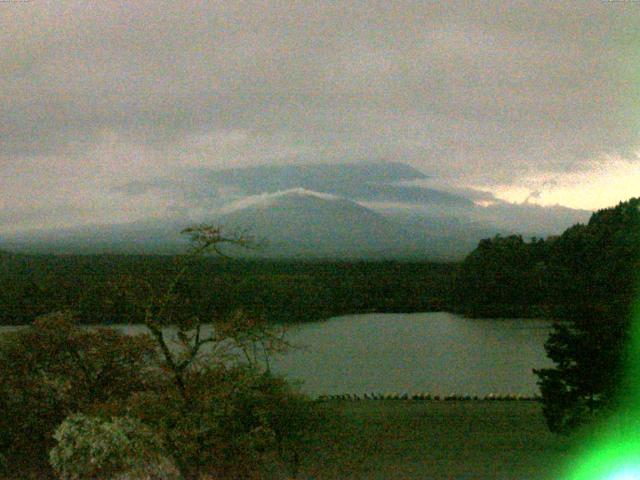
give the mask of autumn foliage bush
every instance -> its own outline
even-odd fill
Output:
[[[68,415],[81,412],[88,413],[97,411],[112,402],[126,399],[134,392],[147,389],[148,370],[158,363],[154,345],[146,335],[127,336],[110,329],[87,329],[76,326],[71,315],[60,313],[39,318],[33,325],[5,334],[0,337],[0,419],[0,454],[6,458],[7,468],[25,463],[46,468],[47,451],[54,445],[53,431]]]
[[[295,472],[304,450],[305,439],[319,419],[307,398],[294,392],[286,381],[263,371],[254,363],[199,361],[184,374],[185,392],[178,389],[149,336],[128,336],[110,329],[77,327],[69,314],[54,314],[39,319],[32,325],[3,336],[0,346],[0,409],[0,453],[6,460],[5,476],[27,478],[30,467],[34,478],[56,475],[63,479],[115,478],[131,465],[174,465],[184,478],[202,478],[205,474],[217,478],[283,478]],[[153,452],[162,462],[144,461],[147,450]],[[48,466],[49,455],[55,468]]]
[[[318,413],[304,396],[294,393],[286,382],[247,365],[219,365],[192,372],[186,377],[187,395],[186,400],[176,388],[137,394],[129,402],[127,413],[152,427],[167,447],[185,478],[200,478],[204,475],[218,479],[242,479],[287,478],[294,473],[304,452],[308,435],[319,421]]]

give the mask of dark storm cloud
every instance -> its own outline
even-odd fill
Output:
[[[570,1],[328,2],[222,2],[153,0],[82,2],[38,0],[0,3],[0,167],[25,161],[40,163],[43,183],[62,172],[74,171],[80,180],[107,164],[117,165],[104,181],[106,191],[123,176],[140,181],[185,165],[219,168],[274,163],[379,159],[407,162],[427,173],[449,177],[480,178],[506,183],[521,175],[539,172],[577,170],[602,153],[630,152],[639,144],[632,100],[635,86],[624,73],[633,62],[634,28],[640,9],[635,2]]]
[[[256,167],[213,170],[205,168],[189,169],[180,177],[154,179],[146,182],[136,181],[117,186],[113,190],[133,197],[153,191],[182,191],[190,204],[198,204],[200,200],[223,199],[231,194],[235,196],[250,196],[266,194],[301,188],[311,191],[326,193],[364,202],[397,202],[409,204],[428,204],[432,203],[456,206],[470,206],[474,203],[466,197],[449,192],[423,186],[407,184],[407,182],[426,180],[426,176],[419,171],[404,164],[389,162],[360,162],[352,163],[297,165],[265,165]]]

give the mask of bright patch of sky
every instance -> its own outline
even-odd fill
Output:
[[[552,175],[537,175],[518,181],[510,185],[486,186],[476,186],[477,189],[493,193],[495,197],[512,203],[531,203],[545,206],[560,205],[572,208],[594,210],[615,205],[621,201],[640,196],[640,162],[629,160],[619,157],[608,157],[604,160],[599,162],[593,162],[588,169],[575,173],[556,173]]]

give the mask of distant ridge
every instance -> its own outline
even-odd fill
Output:
[[[522,234],[525,238],[558,234],[571,225],[588,219],[590,212],[561,207],[545,207],[529,204],[511,204],[494,198],[483,191],[483,200],[491,199],[485,206],[473,202],[477,191],[461,189],[447,191],[444,184],[428,189],[428,176],[411,166],[395,162],[362,162],[352,163],[300,165],[278,165],[214,170],[206,168],[192,168],[175,178],[161,178],[145,182],[130,182],[115,190],[132,197],[155,190],[157,194],[174,196],[180,200],[170,215],[124,224],[88,225],[62,229],[27,231],[5,236],[0,246],[10,250],[44,253],[141,253],[174,254],[185,250],[187,242],[178,232],[195,223],[215,223],[225,228],[245,230],[268,243],[264,248],[247,255],[274,258],[334,258],[458,260],[473,250],[481,239],[500,234]],[[232,252],[243,256],[248,252]]]
[[[459,195],[430,188],[402,185],[397,183],[410,180],[427,179],[426,175],[413,167],[400,163],[361,162],[357,163],[294,165],[263,166],[220,170],[198,169],[194,172],[201,182],[217,185],[235,186],[248,194],[272,193],[297,188],[337,195],[353,200],[369,201],[373,200],[470,205],[471,201]]]
[[[285,190],[272,193],[249,196],[237,201],[232,202],[221,209],[221,213],[227,213],[249,207],[266,207],[277,202],[280,199],[284,197],[313,197],[333,201],[340,201],[341,197],[329,194],[311,191],[304,188],[292,188],[294,189]]]

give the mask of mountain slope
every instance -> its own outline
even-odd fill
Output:
[[[267,241],[267,245],[259,251],[259,255],[297,257],[303,256],[318,257],[361,257],[382,255],[400,252],[407,241],[398,224],[382,215],[348,200],[320,194],[302,189],[296,189],[260,197],[259,201],[231,211],[218,218],[218,223],[230,229],[246,229],[258,237]]]

